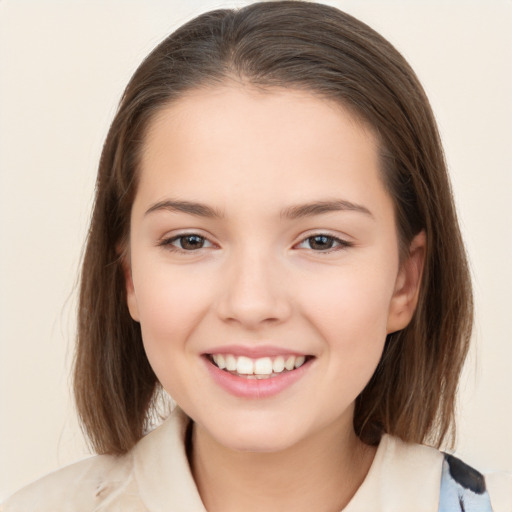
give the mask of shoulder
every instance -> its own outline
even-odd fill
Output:
[[[128,454],[119,457],[105,455],[95,456],[63,468],[40,479],[17,492],[0,507],[0,512],[123,512],[146,512],[150,510],[183,511],[205,512],[188,463],[185,441],[189,420],[183,412],[177,408],[161,425],[140,440]]]
[[[384,435],[381,441],[373,464],[365,481],[356,495],[351,509],[347,507],[347,512],[373,510],[414,510],[418,512],[438,510],[442,512],[473,511],[512,512],[512,476],[504,473],[483,474],[452,455],[448,455],[432,447],[418,444],[404,442],[395,437]]]
[[[439,506],[439,511],[444,512],[462,511],[495,512],[512,512],[512,474],[503,472],[487,473],[481,472],[455,456],[427,446],[404,443],[397,439],[393,438],[389,440],[388,448],[394,452],[395,460],[399,457],[403,461],[397,466],[403,469],[425,467],[430,463],[437,472],[440,465]]]
[[[67,511],[80,512],[101,510],[105,499],[127,494],[118,492],[135,484],[132,475],[132,458],[130,454],[120,457],[104,455],[95,456],[65,467],[47,475],[23,488],[10,497],[0,508],[0,512],[23,512],[35,511],[42,512],[62,512]],[[135,502],[127,504],[126,510],[140,510],[131,506]]]

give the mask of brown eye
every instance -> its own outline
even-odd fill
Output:
[[[194,233],[189,234],[184,234],[165,239],[159,242],[158,245],[167,249],[168,250],[176,252],[191,252],[205,248],[211,247],[212,243],[206,238]]]
[[[327,250],[333,247],[335,241],[334,237],[323,235],[315,235],[307,239],[311,248],[315,250]]]
[[[181,236],[175,239],[179,241],[180,248],[186,250],[193,250],[203,248],[205,241],[204,237],[196,235],[187,235],[185,236]]]
[[[350,242],[331,235],[320,233],[303,239],[298,246],[299,248],[308,249],[320,253],[328,253],[348,248],[354,245]]]

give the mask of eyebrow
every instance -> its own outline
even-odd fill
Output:
[[[299,218],[308,217],[338,211],[353,211],[362,213],[374,217],[370,210],[363,206],[346,200],[337,199],[333,200],[316,201],[304,204],[290,206],[283,209],[280,213],[280,217],[293,220]],[[165,210],[184,213],[207,218],[224,218],[223,212],[217,209],[202,203],[180,200],[167,199],[169,200],[160,201],[151,206],[145,213],[145,216],[153,212],[158,211]]]
[[[156,203],[149,208],[145,213],[145,215],[157,211],[164,210],[180,212],[202,217],[213,218],[221,218],[225,216],[221,211],[204,204],[189,201],[179,200],[165,200]]]
[[[281,211],[281,218],[295,219],[328,213],[338,211],[353,211],[363,213],[372,217],[374,217],[370,210],[364,206],[345,200],[337,199],[333,200],[317,201],[300,205],[296,205],[288,207]]]

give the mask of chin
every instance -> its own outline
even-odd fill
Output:
[[[217,425],[210,431],[210,435],[221,445],[231,450],[241,452],[264,453],[271,453],[283,451],[295,444],[305,437],[306,433],[301,431],[296,425],[288,425],[284,422],[266,421],[250,421],[240,419],[223,425]]]

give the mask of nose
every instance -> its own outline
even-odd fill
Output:
[[[289,318],[292,308],[290,297],[290,291],[286,281],[286,276],[281,263],[270,257],[246,251],[244,254],[233,254],[228,263],[225,274],[222,279],[221,292],[218,304],[218,313],[223,321],[239,324],[247,329],[255,330],[265,325],[282,323]]]

